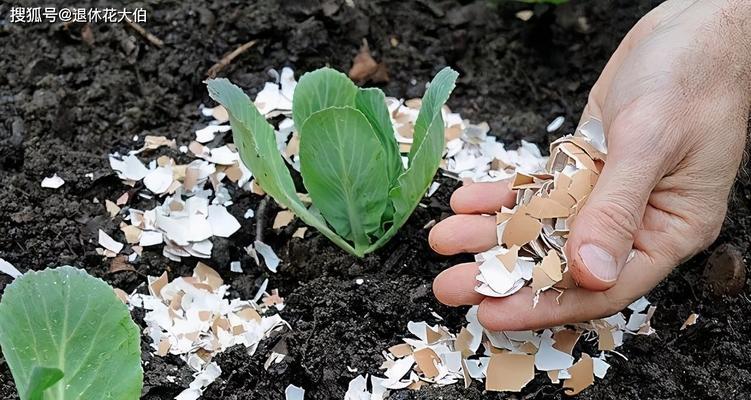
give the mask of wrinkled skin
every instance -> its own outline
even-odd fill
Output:
[[[718,236],[727,208],[728,197],[743,155],[751,95],[751,3],[746,0],[702,1],[669,0],[642,18],[625,37],[594,84],[580,123],[595,117],[604,123],[609,157],[593,191],[574,222],[565,249],[569,267],[578,287],[567,290],[557,304],[554,290],[541,293],[539,304],[533,309],[533,293],[529,286],[506,298],[488,298],[474,291],[478,266],[475,262],[457,265],[441,273],[434,281],[433,290],[439,301],[449,305],[479,304],[478,320],[491,330],[515,330],[532,329],[589,320],[614,314],[656,286],[678,264],[710,245]],[[456,214],[434,226],[428,241],[436,252],[447,255],[488,250],[496,244],[494,212],[504,206],[513,207],[515,199],[506,182],[469,184],[455,191],[450,203]],[[627,256],[633,247],[635,255],[627,262]]]

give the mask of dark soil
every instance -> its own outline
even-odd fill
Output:
[[[446,64],[462,73],[449,105],[474,121],[488,121],[494,134],[512,144],[523,138],[547,147],[549,140],[544,128],[557,114],[566,116],[563,132],[570,132],[599,71],[630,26],[656,4],[656,0],[575,1],[557,8],[537,4],[533,19],[524,23],[513,15],[528,5],[502,1],[494,8],[481,1],[354,1],[354,8],[336,0],[262,1],[216,0],[212,5],[184,2],[132,2],[127,6],[148,8],[147,29],[166,43],[158,49],[123,25],[92,25],[93,44],[81,40],[82,25],[51,24],[19,25],[8,22],[10,3],[0,2],[0,172],[0,256],[25,271],[71,263],[128,291],[145,281],[138,273],[108,274],[108,263],[95,253],[95,233],[100,227],[122,239],[100,203],[117,197],[126,189],[108,167],[107,153],[138,147],[133,135],[168,135],[187,145],[199,123],[198,104],[210,102],[202,82],[209,67],[224,54],[254,38],[259,43],[220,73],[254,94],[268,78],[267,69],[290,65],[298,74],[327,64],[346,71],[365,37],[378,60],[387,63],[392,81],[382,87],[390,95],[409,98],[422,95],[424,83]],[[284,261],[269,283],[287,299],[282,315],[292,326],[291,332],[263,343],[252,357],[239,347],[217,357],[224,374],[205,392],[204,399],[281,399],[288,383],[306,388],[307,399],[341,399],[351,378],[362,373],[378,374],[382,350],[405,336],[407,320],[433,320],[432,310],[445,317],[450,329],[461,327],[466,310],[441,307],[431,295],[430,284],[437,272],[467,257],[443,258],[429,251],[424,223],[448,215],[448,197],[457,185],[447,180],[426,208],[419,208],[399,235],[386,247],[362,260],[347,255],[315,233],[303,240],[291,238],[291,229],[275,232],[267,228],[263,235]],[[593,399],[751,398],[751,324],[748,286],[736,297],[712,297],[702,277],[706,251],[683,265],[648,297],[659,306],[653,322],[659,334],[631,340],[621,349],[629,362],[613,357],[609,375],[580,396]],[[250,297],[268,272],[244,257],[245,275],[229,273],[228,262],[242,256],[241,248],[254,241],[255,218],[229,240],[215,240],[213,264],[233,287],[234,295]],[[157,358],[144,351],[145,399],[172,399],[191,379],[189,370],[177,357]],[[738,183],[724,229],[716,245],[731,242],[749,257],[751,183],[746,175]],[[467,391],[458,385],[392,393],[394,399],[445,399],[514,398],[518,395],[486,394],[476,381]],[[136,266],[140,274],[188,274],[197,260],[173,263],[153,249]],[[526,399],[562,398],[562,390],[540,376],[523,393]],[[273,345],[284,339],[290,356],[266,372],[262,366]],[[18,399],[8,369],[0,358],[0,398]],[[231,210],[237,217],[260,200],[253,194],[238,194]],[[60,190],[41,189],[40,180],[57,171],[67,182]],[[698,324],[680,333],[678,327],[692,311],[701,314]],[[80,0],[75,7],[106,7],[103,3]],[[0,294],[10,279],[0,274]],[[276,209],[262,216],[268,225]],[[176,383],[167,382],[166,375],[178,376]]]

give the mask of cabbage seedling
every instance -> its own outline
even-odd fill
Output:
[[[441,109],[454,87],[458,73],[447,67],[440,71],[428,86],[414,127],[413,142],[404,167],[382,91],[376,88],[359,88],[345,75],[329,68],[322,68],[302,76],[293,94],[293,118],[300,135],[300,163],[303,182],[312,201],[312,207],[306,207],[297,195],[292,178],[278,150],[274,130],[242,90],[225,79],[214,79],[207,82],[209,95],[227,109],[236,145],[242,160],[253,173],[261,187],[277,201],[291,210],[307,224],[314,227],[343,249],[360,257],[377,249],[387,242],[407,220],[429,187],[441,160],[444,147],[444,124]]]
[[[111,287],[101,280],[90,276],[84,271],[69,266],[37,272],[29,272],[17,278],[6,288],[0,303],[0,346],[11,371],[21,400],[55,400],[88,399],[134,400],[139,399],[143,382],[139,329],[132,320],[126,306],[119,300]]]

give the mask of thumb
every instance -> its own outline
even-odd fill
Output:
[[[574,220],[565,247],[569,268],[578,285],[589,290],[606,290],[614,285],[627,260],[633,246],[636,234],[640,227],[649,197],[657,182],[660,169],[658,165],[649,166],[647,151],[641,151],[643,143],[630,140],[624,144],[627,135],[620,135],[612,130],[608,136],[608,151],[607,160],[590,195]]]

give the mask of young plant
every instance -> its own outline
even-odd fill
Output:
[[[131,319],[128,309],[117,297],[111,287],[101,280],[90,276],[84,271],[70,267],[62,267],[38,272],[29,272],[19,277],[5,289],[0,306],[0,346],[11,371],[21,400],[44,400],[93,399],[134,400],[139,399],[143,382],[139,329]]]
[[[293,98],[293,119],[300,136],[299,156],[303,182],[313,204],[308,209],[297,195],[292,178],[278,149],[273,128],[258,111],[242,90],[225,79],[214,79],[207,82],[210,96],[225,107],[229,114],[235,143],[243,161],[253,173],[260,186],[277,201],[291,210],[307,224],[314,227],[343,249],[360,257],[379,248],[392,238],[409,217],[429,187],[441,160],[444,147],[444,125],[441,109],[454,87],[458,73],[447,67],[440,71],[431,82],[422,100],[422,105],[414,127],[413,141],[405,170],[382,90],[375,88],[359,88],[343,74],[329,68],[323,68],[303,75],[296,86]]]

